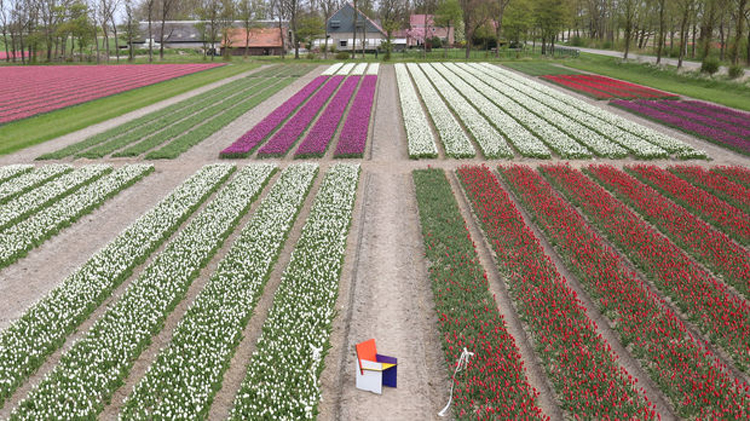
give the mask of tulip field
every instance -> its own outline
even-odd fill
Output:
[[[25,118],[141,87],[220,66],[222,64],[198,64],[130,65],[106,66],[41,66],[29,68],[25,67],[8,67],[0,68],[0,76],[5,84],[0,100],[0,124]]]
[[[257,65],[257,69],[136,113],[123,115],[0,158],[0,419],[243,420],[735,420],[750,419],[750,167],[741,148],[750,126],[744,113],[689,99],[665,100],[657,90],[570,71],[552,61],[522,60],[507,66],[475,62],[337,62],[322,66],[291,60]],[[375,393],[356,388],[362,377],[379,375],[357,361],[357,344],[375,339],[378,354],[396,358],[397,385]],[[46,100],[28,99],[41,105],[94,94],[84,89],[69,93],[78,78],[60,72]],[[543,81],[555,78],[554,83],[606,93],[621,110]],[[97,86],[128,76],[103,72]],[[44,71],[32,67],[24,77],[31,81]],[[636,108],[653,121],[633,117]],[[150,78],[147,71],[128,84]]]
[[[541,78],[576,92],[598,99],[611,99],[615,98],[630,99],[645,99],[649,100],[658,99],[677,99],[676,95],[671,94],[661,91],[636,84],[622,81],[603,76],[583,74],[558,74],[556,75],[543,75]]]

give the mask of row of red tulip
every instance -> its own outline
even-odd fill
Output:
[[[479,260],[474,243],[459,210],[448,180],[441,169],[416,170],[413,174],[426,255],[430,263],[430,276],[446,362],[452,371],[464,348],[474,353],[465,370],[456,375],[454,388],[454,415],[459,419],[546,419],[535,402],[537,393],[527,382],[520,354],[490,291],[486,274]]]
[[[625,173],[610,166],[591,166],[587,170],[608,189],[674,242],[678,246],[723,278],[726,283],[731,285],[746,297],[750,297],[750,257],[744,249],[730,238],[662,195],[651,187],[642,183]],[[685,256],[678,259],[684,269],[701,278],[707,279],[711,276],[700,269]],[[656,236],[663,251],[669,250],[670,255],[682,254],[666,239]],[[629,217],[644,231],[651,231],[643,222],[633,215]],[[661,259],[662,256],[646,255],[644,259]]]
[[[734,207],[729,205],[706,192],[691,185],[668,171],[653,165],[636,165],[626,167],[624,169],[642,181],[652,186],[701,218],[715,226],[745,246],[750,245],[750,217]]]
[[[679,416],[689,418],[723,418],[728,414],[737,419],[749,416],[748,407],[750,400],[748,385],[732,377],[725,365],[696,338],[692,336],[682,321],[654,291],[627,267],[623,259],[600,238],[576,210],[556,194],[551,186],[538,174],[529,168],[517,166],[503,169],[503,174],[554,245],[565,263],[576,275],[620,337],[621,342],[635,358],[672,403]],[[630,252],[631,257],[645,272],[649,270],[663,271],[656,259],[662,259],[666,266],[673,266],[675,258],[669,254],[675,251],[660,246],[658,236],[614,198],[580,172],[563,165],[543,166],[541,172],[602,231],[614,243]],[[638,236],[643,239],[640,243],[656,258],[646,263],[632,252]],[[728,330],[736,327],[727,325]]]
[[[591,419],[652,419],[658,417],[654,406],[637,386],[636,381],[617,361],[618,357],[612,350],[610,345],[597,331],[596,325],[589,316],[577,296],[557,270],[507,194],[487,167],[461,166],[457,172],[477,217],[496,253],[499,268],[507,277],[510,293],[521,318],[525,322],[563,410],[572,417]]]
[[[750,188],[750,169],[740,166],[718,166],[711,169],[711,172],[723,175],[729,178],[735,182],[739,183],[748,188]]]
[[[670,167],[669,171],[694,185],[701,188],[743,211],[746,214],[750,215],[750,189],[742,184],[734,181],[728,176],[718,172],[710,171],[698,166],[677,165],[679,166]]]

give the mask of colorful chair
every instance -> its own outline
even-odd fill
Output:
[[[382,386],[397,388],[397,358],[378,354],[376,349],[375,340],[371,339],[356,345],[358,364],[356,376],[356,388],[369,391],[382,395]]]

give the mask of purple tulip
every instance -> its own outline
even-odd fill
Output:
[[[750,129],[739,126],[714,118],[709,115],[710,111],[707,113],[703,112],[699,114],[693,111],[684,109],[675,103],[675,101],[637,101],[642,105],[649,106],[658,110],[670,113],[686,119],[690,119],[710,127],[716,128],[747,139],[750,137]]]
[[[328,76],[318,76],[271,113],[249,131],[244,134],[231,145],[219,153],[221,158],[238,158],[245,157],[251,154],[260,143],[283,122],[322,85]]]
[[[295,153],[295,158],[312,157],[319,157],[324,155],[333,136],[338,126],[354,92],[360,80],[361,76],[352,76],[347,78],[343,85],[328,105],[323,113],[309,132]]]
[[[317,115],[346,76],[332,76],[324,86],[290,119],[280,128],[258,152],[258,157],[276,157],[285,155],[288,151]]]
[[[685,109],[690,110],[735,124],[746,128],[750,128],[750,113],[745,113],[727,108],[695,101],[678,101],[679,106]]]
[[[375,94],[377,79],[377,75],[366,75],[353,104],[349,112],[334,155],[336,157],[362,157],[365,149],[368,134],[370,118]]]
[[[611,104],[665,124],[706,139],[722,146],[737,150],[745,154],[750,154],[750,141],[737,137],[718,129],[702,125],[690,119],[683,118],[679,116],[658,110],[633,101],[613,100]]]

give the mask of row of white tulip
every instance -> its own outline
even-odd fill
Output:
[[[125,166],[83,187],[23,220],[7,228],[0,233],[0,267],[8,266],[61,230],[77,221],[81,217],[98,207],[108,199],[136,182],[153,170],[153,165],[135,164]]]
[[[0,231],[52,204],[77,190],[82,186],[95,180],[112,171],[112,166],[99,164],[85,166],[61,176],[26,193],[5,204],[0,205]],[[7,184],[16,180],[10,180]]]
[[[397,62],[394,66],[396,75],[401,109],[406,133],[409,157],[412,159],[427,158],[434,158],[438,156],[438,152],[434,140],[434,136],[431,130],[425,114],[411,80],[409,76],[405,65]]]
[[[274,165],[253,165],[246,167],[205,206],[128,287],[123,294],[61,358],[59,362],[30,393],[12,413],[11,419],[90,419],[96,417],[128,374],[133,363],[148,344],[152,335],[158,332],[167,316],[184,297],[188,287],[215,253],[258,195],[275,169]]]
[[[331,65],[320,74],[326,76],[334,75],[343,65],[343,63],[335,63]]]
[[[444,64],[437,63],[433,65],[443,77],[472,103],[498,130],[504,134],[508,141],[513,144],[523,157],[550,158],[551,154],[548,147],[533,134],[520,124],[471,85],[466,82],[448,69]]]
[[[19,175],[33,170],[34,166],[27,164],[14,164],[0,167],[0,184]]]
[[[504,110],[507,114],[511,115],[531,131],[548,146],[563,158],[589,158],[593,155],[588,149],[559,129],[536,115],[518,103],[510,96],[496,89],[491,78],[483,78],[476,72],[471,69],[448,63],[447,67],[452,71],[479,90]]]
[[[0,333],[0,406],[26,378],[44,362],[47,356],[56,350],[68,335],[100,305],[124,279],[173,233],[230,174],[231,167],[224,165],[211,165],[203,168],[197,172],[95,254],[79,268],[64,279],[60,284],[27,310],[5,330]]]
[[[216,391],[220,389],[224,373],[228,367],[234,350],[241,340],[243,331],[263,290],[283,245],[317,173],[318,165],[308,163],[288,166],[255,212],[188,311],[174,331],[171,342],[167,348],[163,349],[126,401],[120,419],[160,419],[164,418],[199,419],[206,417]]]
[[[525,94],[515,87],[513,83],[507,83],[507,79],[501,80],[484,76],[480,68],[461,64],[462,68],[475,76],[480,78],[502,94],[507,96],[534,114],[539,118],[546,121],[559,129],[589,149],[598,156],[613,158],[622,158],[628,155],[628,151],[597,132],[587,127],[577,120],[568,115],[559,112],[540,101]]]
[[[639,158],[646,159],[665,158],[670,155],[667,151],[624,130],[555,98],[532,88],[530,84],[526,84],[516,78],[508,77],[508,73],[501,69],[499,72],[493,70],[498,66],[493,68],[480,65],[473,65],[470,67],[479,72],[484,77],[488,77],[512,90],[527,101],[535,101],[547,107],[549,115],[556,114],[565,116],[594,132],[594,136],[603,137],[607,141],[620,147]],[[542,84],[536,84],[545,88]]]
[[[353,69],[350,74],[350,75],[354,76],[355,75],[364,75],[367,67],[367,63],[358,63]]]
[[[548,96],[552,97],[604,122],[608,123],[642,139],[662,149],[672,153],[676,153],[679,158],[707,158],[705,151],[697,149],[684,142],[644,126],[628,119],[607,111],[540,83],[488,63],[478,65],[489,70],[490,74],[495,73],[514,80]],[[638,146],[646,149],[645,145]]]
[[[465,158],[475,156],[475,151],[468,137],[456,119],[422,71],[416,63],[408,63],[407,67],[421,96],[438,134],[443,144],[446,155],[455,158]]]
[[[477,142],[485,157],[494,159],[500,157],[509,158],[513,156],[513,152],[510,148],[501,134],[449,83],[438,73],[432,65],[428,64],[421,64],[420,67],[444,98],[446,103],[463,122],[464,125]]]
[[[248,372],[237,395],[230,418],[238,420],[254,419],[283,419],[288,420],[315,419],[321,395],[319,378],[328,348],[332,322],[336,312],[335,307],[347,238],[353,212],[359,175],[359,165],[338,164],[332,167],[324,180],[283,276],[254,352],[248,366]]]
[[[374,63],[370,64],[365,74],[368,75],[378,75],[379,71],[380,65],[379,63]]]
[[[494,77],[498,80],[510,86],[518,91],[575,120],[587,127],[601,134],[629,151],[638,158],[649,159],[668,157],[669,153],[665,150],[633,134],[585,112],[539,90],[534,89],[531,85],[510,77],[506,77],[506,73],[495,72],[491,69],[483,66],[476,66],[477,69],[482,71],[490,77]],[[536,84],[545,88],[543,84]]]
[[[340,67],[338,71],[334,74],[336,75],[340,75],[347,76],[353,70],[356,63],[345,63],[344,65]]]
[[[0,203],[4,203],[33,189],[43,184],[56,177],[73,170],[72,166],[65,164],[53,164],[39,167],[29,172],[24,173],[7,181],[7,182],[0,184]]]

